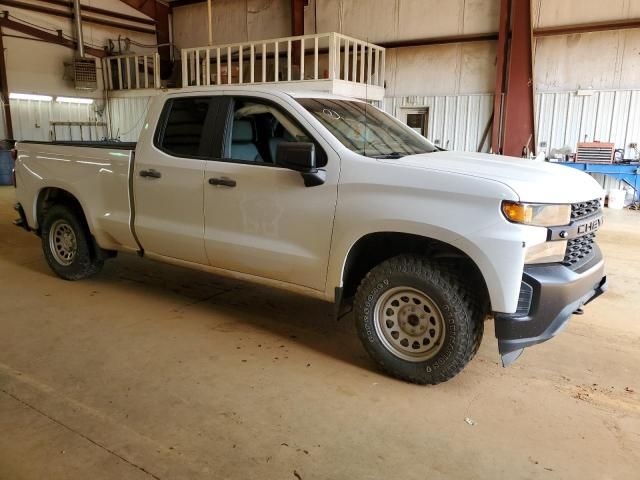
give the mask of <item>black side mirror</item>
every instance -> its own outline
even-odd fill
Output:
[[[326,177],[326,171],[316,169],[316,165],[315,144],[308,142],[282,142],[278,145],[276,155],[275,164],[288,169],[300,172],[307,187],[324,184]]]

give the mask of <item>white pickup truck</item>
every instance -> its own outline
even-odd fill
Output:
[[[403,380],[434,385],[452,378],[472,359],[480,344],[485,319],[492,314],[500,353],[505,365],[515,360],[524,348],[550,339],[563,328],[571,315],[606,290],[603,256],[593,238],[602,221],[600,186],[587,175],[565,167],[514,158],[442,150],[394,118],[364,102],[320,93],[293,93],[253,86],[183,90],[159,95],[153,100],[137,144],[110,143],[94,144],[19,142],[16,169],[18,224],[40,235],[46,260],[54,272],[66,280],[77,280],[98,273],[106,259],[120,251],[294,290],[340,305],[352,300],[357,329],[366,350],[385,371]]]

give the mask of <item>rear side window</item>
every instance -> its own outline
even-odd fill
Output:
[[[164,125],[156,139],[156,146],[171,155],[189,157],[211,157],[210,148],[211,144],[207,138],[203,138],[203,133],[205,129],[210,111],[211,97],[186,97],[170,100],[166,105],[163,113]]]

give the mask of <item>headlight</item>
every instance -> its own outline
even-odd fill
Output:
[[[556,226],[569,225],[571,218],[571,205],[553,204],[540,204],[520,203],[508,201],[502,202],[502,212],[509,221],[529,225],[550,227],[551,226]]]
[[[525,256],[525,264],[553,263],[560,262],[564,260],[567,245],[567,241],[551,241],[528,247]]]

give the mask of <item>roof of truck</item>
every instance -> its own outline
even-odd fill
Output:
[[[235,92],[255,92],[283,94],[295,98],[313,98],[354,101],[363,101],[359,99],[337,95],[329,92],[318,90],[290,89],[290,82],[282,82],[280,83],[268,83],[241,85],[224,85],[202,86],[193,86],[177,89],[170,89],[164,90],[165,94],[170,95],[187,93],[192,94],[214,92],[224,91]]]

